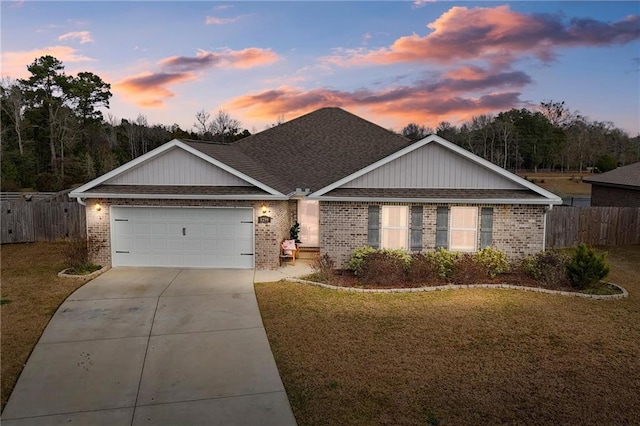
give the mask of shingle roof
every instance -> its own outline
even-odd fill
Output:
[[[610,185],[632,187],[636,187],[640,188],[640,161],[626,166],[620,167],[605,173],[587,178],[586,177],[583,182],[592,183]]]
[[[235,168],[239,171],[285,194],[290,194],[298,188],[309,189],[313,192],[357,171],[405,147],[412,142],[401,136],[339,108],[323,108],[293,120],[250,136],[230,145],[224,145],[185,140],[181,140],[194,148]],[[263,165],[269,165],[268,169]]]

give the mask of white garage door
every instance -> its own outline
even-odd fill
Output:
[[[111,207],[112,266],[150,266],[173,267],[222,268],[254,268],[253,208],[163,208],[141,207]]]

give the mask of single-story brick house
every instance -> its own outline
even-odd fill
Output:
[[[583,179],[584,182],[591,184],[591,206],[620,207],[640,207],[640,161],[626,166],[620,167],[610,171]]]
[[[278,267],[281,242],[295,221],[300,221],[302,244],[330,255],[343,268],[354,249],[363,245],[421,251],[445,247],[452,250],[471,251],[490,245],[503,250],[514,259],[545,249],[545,211],[562,202],[559,197],[435,135],[414,142],[339,108],[323,108],[228,145],[189,140],[173,140],[70,192],[87,208],[87,235],[100,246],[94,259],[102,265],[123,266],[211,267],[273,269]]]

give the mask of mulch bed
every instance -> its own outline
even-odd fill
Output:
[[[411,288],[430,287],[454,284],[460,284],[452,280],[435,278],[430,280],[412,282],[412,281],[393,282],[386,284],[377,284],[364,281],[350,270],[346,269],[335,270],[335,275],[329,284],[338,286],[356,288],[384,289],[399,288]],[[488,276],[480,277],[476,280],[463,284],[505,284],[518,285],[530,287],[545,288],[562,291],[576,291],[571,286],[559,286],[549,287],[521,272],[508,272],[492,278]]]

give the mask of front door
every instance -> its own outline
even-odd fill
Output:
[[[299,238],[301,241],[301,245],[307,247],[319,247],[319,202],[314,200],[298,200],[298,221],[300,224],[300,229]]]

